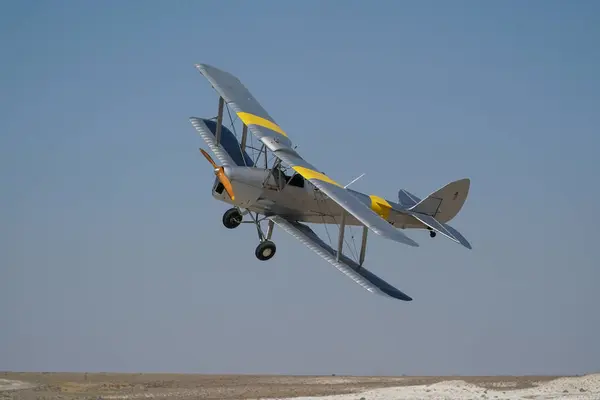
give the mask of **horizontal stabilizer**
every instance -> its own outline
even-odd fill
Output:
[[[442,223],[438,221],[433,217],[428,215],[416,213],[408,210],[408,214],[415,218],[430,228],[456,242],[461,244],[467,248],[472,249],[470,244],[457,230],[446,224]]]
[[[267,217],[276,224],[327,261],[355,282],[367,290],[374,293],[405,301],[411,301],[412,298],[369,271],[341,253],[338,261],[337,258],[337,251],[320,239],[316,233],[306,225],[302,224],[298,222],[290,221],[280,216],[272,216]]]
[[[459,243],[469,249],[473,249],[471,245],[463,235],[450,225],[443,223],[440,224],[448,231],[457,239],[458,239]]]

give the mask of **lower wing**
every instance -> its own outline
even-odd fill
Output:
[[[307,226],[298,222],[291,221],[279,216],[270,216],[269,219],[327,261],[355,282],[370,292],[386,296],[405,301],[411,301],[412,298],[383,280],[374,274],[342,254],[341,254],[338,262],[336,258],[337,252],[316,235],[314,231]]]
[[[193,117],[189,118],[193,126],[201,137],[206,143],[210,149],[217,158],[221,164],[232,165],[237,165],[233,159],[229,153],[223,148],[222,144],[218,144],[214,134],[209,128],[206,124],[204,119]]]

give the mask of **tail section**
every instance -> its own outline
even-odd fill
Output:
[[[467,177],[450,183],[429,195],[425,199],[420,200],[415,196],[404,190],[399,191],[399,200],[403,203],[408,203],[411,201],[416,204],[410,206],[409,211],[431,217],[442,223],[446,223],[456,216],[463,206],[467,198],[470,186],[470,181]]]
[[[398,194],[398,199],[400,204],[404,209],[400,212],[410,215],[414,220],[413,227],[422,227],[430,230],[433,238],[435,231],[460,244],[469,249],[472,249],[471,245],[463,235],[446,223],[454,218],[462,208],[467,198],[470,186],[470,180],[466,178],[448,184],[431,194],[424,199],[421,199],[408,191],[401,189]]]

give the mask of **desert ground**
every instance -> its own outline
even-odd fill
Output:
[[[141,373],[137,374],[99,373],[38,373],[0,372],[0,399],[17,399],[21,400],[46,399],[50,400],[59,399],[141,399],[146,398],[167,399],[283,399],[287,398],[335,400],[458,399],[571,399],[600,400],[600,374],[568,377],[550,376],[452,377],[371,377],[341,376],[226,375],[166,374]]]

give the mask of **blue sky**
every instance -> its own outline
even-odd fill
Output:
[[[592,1],[424,2],[218,2],[50,2],[5,2],[0,18],[0,180],[3,189],[0,198],[0,370],[138,371],[327,374],[479,374],[580,373],[600,370],[600,336],[598,235],[600,86],[600,4]],[[421,231],[406,232],[422,246],[415,249],[371,235],[367,257],[368,268],[415,298],[405,303],[368,294],[281,230],[274,231],[278,254],[268,263],[255,259],[256,233],[250,225],[227,231],[220,221],[227,206],[211,199],[212,171],[197,149],[204,145],[187,119],[191,116],[210,117],[216,114],[217,95],[192,65],[203,61],[236,74],[291,137],[304,157],[336,180],[346,182],[365,172],[352,188],[394,199],[400,187],[423,197],[451,180],[468,177],[473,181],[467,204],[452,224],[472,242],[473,251]]]

